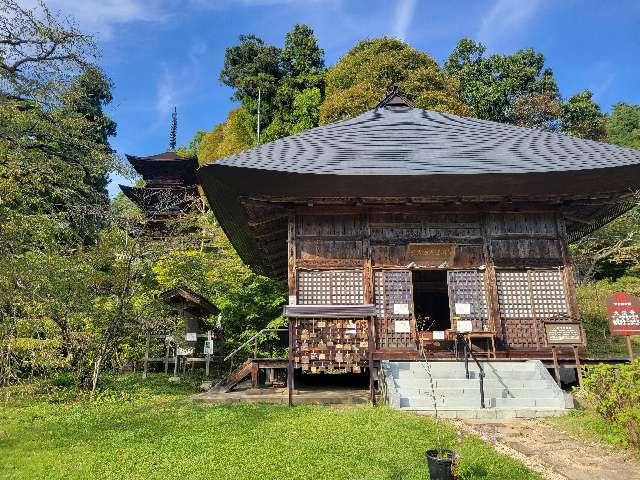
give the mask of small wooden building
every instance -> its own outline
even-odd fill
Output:
[[[451,356],[454,322],[470,322],[471,329],[495,337],[498,358],[549,358],[550,348],[545,339],[545,324],[578,321],[573,268],[567,245],[619,216],[633,205],[633,191],[640,188],[640,155],[638,151],[537,130],[418,109],[399,93],[392,93],[374,109],[356,117],[284,138],[199,168],[198,176],[214,213],[242,259],[255,270],[289,282],[289,301],[284,313],[290,318],[294,366],[313,372],[332,370],[356,370],[367,364],[367,359],[417,359],[421,341],[433,356]]]

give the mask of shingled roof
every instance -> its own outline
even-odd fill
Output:
[[[197,174],[215,214],[237,251],[247,264],[269,268],[273,262],[260,253],[259,242],[253,232],[245,200],[270,198],[272,203],[293,198],[340,198],[365,199],[371,197],[425,197],[442,200],[467,198],[471,202],[525,199],[567,205],[567,215],[574,218],[566,223],[569,239],[575,240],[601,226],[629,208],[631,192],[640,189],[640,151],[533,129],[414,108],[405,98],[397,94],[389,96],[376,108],[353,118],[322,126],[248,150],[200,168]],[[588,206],[570,210],[570,202],[579,197],[601,198]]]
[[[640,164],[640,151],[529,128],[401,106],[390,106],[369,111],[354,118],[319,127],[248,150],[227,158],[209,167],[228,166],[284,172],[341,175],[421,175],[544,172],[560,172]]]

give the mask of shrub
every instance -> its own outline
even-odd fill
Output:
[[[584,376],[584,380],[581,394],[587,404],[606,420],[621,428],[626,432],[629,445],[640,449],[640,358],[628,364],[614,365],[600,365],[588,368]]]

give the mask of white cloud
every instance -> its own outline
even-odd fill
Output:
[[[494,43],[502,37],[508,36],[521,30],[527,26],[539,11],[543,4],[543,0],[496,0],[493,5],[481,20],[480,26],[477,34],[477,38],[487,44]]]
[[[67,15],[76,20],[82,29],[96,34],[105,39],[113,38],[113,30],[116,25],[142,21],[150,22],[165,21],[170,17],[163,8],[163,2],[155,0],[48,0],[47,5],[52,12],[59,12],[63,15]],[[33,8],[37,5],[35,0],[25,0],[26,6]]]
[[[397,8],[394,20],[393,29],[393,35],[401,40],[406,40],[408,32],[414,13],[416,5],[416,0],[402,0]]]
[[[203,77],[202,64],[202,58],[207,56],[207,45],[202,42],[194,42],[184,56],[188,61],[182,61],[178,67],[172,67],[164,61],[160,65],[161,69],[156,86],[155,110],[158,114],[158,121],[162,122],[169,117],[175,106],[180,110],[180,106],[193,100],[197,95],[197,91],[202,88],[201,82]]]
[[[158,81],[155,107],[158,113],[163,117],[167,116],[173,109],[176,104],[176,98],[177,96],[175,79],[171,73],[167,64],[163,62],[162,67],[162,73]]]

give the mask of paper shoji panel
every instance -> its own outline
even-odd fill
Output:
[[[531,295],[529,285],[529,277],[527,271],[496,271],[497,281],[498,297],[500,308],[501,317],[511,319],[524,319],[533,317]]]
[[[568,309],[563,279],[561,270],[534,270],[529,272],[530,276],[531,290],[533,309],[536,318],[541,319],[552,319],[567,318],[568,314]]]
[[[480,332],[487,323],[487,310],[485,280],[485,275],[483,271],[472,270],[448,271],[448,281],[450,308],[451,316],[457,316],[464,320],[471,320],[473,323],[473,329]],[[455,309],[455,303],[466,303],[471,305],[470,315],[456,314]]]
[[[323,271],[298,271],[298,296],[297,300],[299,305],[345,305],[362,304],[364,301],[363,284],[363,275],[362,271],[349,270],[342,271],[338,270],[327,270]]]

